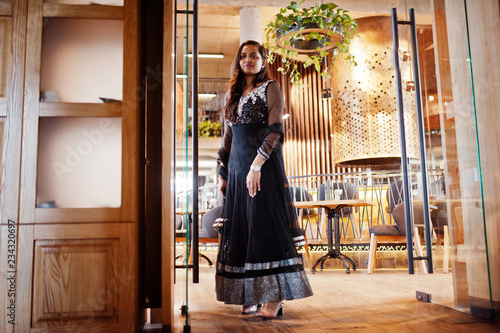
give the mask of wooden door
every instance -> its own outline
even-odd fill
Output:
[[[2,184],[2,249],[0,262],[3,273],[9,263],[7,259],[9,227],[8,220],[14,221],[16,238],[15,296],[11,298],[6,293],[9,281],[2,276],[1,304],[4,310],[0,329],[4,332],[52,332],[81,331],[104,332],[136,332],[141,323],[138,308],[138,279],[139,169],[139,103],[140,99],[138,53],[138,4],[136,0],[125,0],[124,6],[78,5],[44,2],[40,0],[17,0],[11,4],[0,2],[0,14],[10,14],[12,58],[9,62],[11,85],[8,90],[5,124],[8,132],[6,171],[9,177]],[[97,91],[92,98],[103,97],[104,104],[99,100],[80,100],[67,93],[68,86],[78,94],[82,88],[77,88],[90,71],[82,65],[92,60],[98,65],[110,53],[94,54],[85,48],[106,49],[114,40],[106,40],[109,27],[121,26],[122,57],[115,57],[121,68],[121,73],[111,72],[102,75],[108,68],[102,68],[97,80],[84,82],[82,90]],[[72,48],[73,64],[59,73],[65,60],[52,52],[54,47],[66,51]],[[99,95],[99,90],[109,93],[108,86],[101,81],[119,81],[119,97]],[[6,304],[15,303],[15,326],[7,322]],[[54,73],[69,80],[54,87],[45,80]],[[72,22],[80,26],[81,36],[71,41]],[[108,167],[109,155],[113,155],[114,171],[102,174],[102,170]],[[66,200],[76,193],[85,195],[85,202]],[[56,195],[50,188],[57,185],[65,190]],[[74,182],[67,182],[63,177],[79,174]],[[84,190],[87,180],[100,185]],[[59,146],[48,150],[48,137]],[[86,125],[72,132],[75,122]],[[58,150],[62,160],[48,154]],[[108,134],[113,134],[113,145],[108,145]],[[118,179],[118,183],[111,186],[108,178]],[[56,90],[60,99],[46,92]],[[82,27],[104,26],[103,30]],[[96,163],[84,169],[92,158]],[[57,200],[45,200],[52,195],[57,196]],[[49,29],[56,36],[47,36]],[[40,173],[45,166],[49,172]],[[2,36],[9,36],[3,29]],[[3,101],[0,95],[0,111]]]

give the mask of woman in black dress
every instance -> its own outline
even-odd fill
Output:
[[[283,107],[283,98],[277,83],[269,78],[265,48],[256,41],[246,41],[240,47],[233,65],[233,74],[226,97],[225,114],[225,130],[222,146],[218,153],[220,189],[225,197],[223,216],[226,220],[222,233],[221,244],[217,258],[216,281],[217,299],[228,304],[241,304],[243,314],[258,312],[257,305],[264,304],[256,315],[264,317],[275,317],[283,312],[283,300],[299,299],[313,294],[306,276],[301,258],[295,247],[305,243],[291,199],[283,163],[282,144],[284,134],[282,125]]]

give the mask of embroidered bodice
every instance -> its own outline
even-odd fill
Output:
[[[256,88],[246,95],[241,97],[239,103],[237,107],[236,118],[234,122],[231,121],[227,123],[230,127],[236,124],[248,124],[250,123],[267,124],[267,98],[266,93],[267,87],[272,80],[265,82]]]

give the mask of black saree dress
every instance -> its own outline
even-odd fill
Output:
[[[223,231],[216,266],[216,292],[218,300],[230,304],[251,305],[302,298],[313,294],[305,273],[301,257],[297,252],[296,246],[304,244],[304,240],[292,202],[284,168],[282,150],[283,128],[281,123],[283,112],[283,99],[278,84],[268,80],[240,99],[235,119],[227,122],[222,146],[219,152],[219,175],[227,180],[226,197],[223,210],[223,217],[227,219]],[[254,198],[250,197],[246,184],[246,176],[257,153],[266,160],[261,170],[261,189]]]

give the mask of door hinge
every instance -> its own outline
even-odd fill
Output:
[[[416,298],[421,301],[426,302],[430,302],[431,300],[431,294],[430,294],[423,292],[420,291],[416,291]]]

